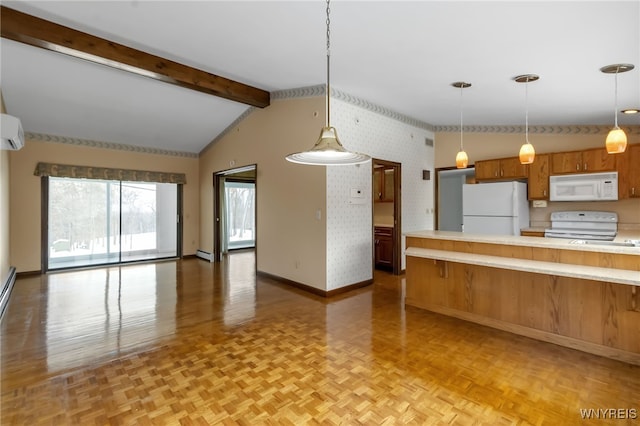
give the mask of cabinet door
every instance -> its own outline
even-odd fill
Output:
[[[476,180],[481,180],[496,179],[500,178],[500,160],[485,160],[475,162],[475,176]]]
[[[541,155],[536,155],[533,163],[529,165],[528,190],[528,199],[532,200],[537,199],[549,199],[549,164],[550,160],[548,154],[543,154]]]
[[[575,151],[573,152],[567,152],[553,153],[551,158],[552,164],[551,170],[553,174],[574,173],[581,172],[582,168],[582,151]]]
[[[384,169],[384,194],[383,201],[394,201],[394,184],[395,186],[394,177],[395,172],[394,169]]]
[[[608,154],[605,148],[598,148],[594,149],[586,150],[582,152],[582,172],[612,171],[616,170],[616,159],[618,154]]]
[[[373,185],[374,201],[381,201],[383,196],[383,169],[375,169],[373,175]]]
[[[393,168],[381,168],[383,167],[374,169],[373,182],[374,201],[379,202],[393,202],[394,198],[394,184],[395,186],[394,178],[395,172]]]
[[[514,157],[512,158],[505,158],[500,160],[500,177],[505,178],[527,178],[527,165],[521,164],[518,157]]]
[[[628,169],[629,173],[629,188],[628,193],[630,197],[636,198],[640,198],[640,144],[628,145],[629,155]]]
[[[374,249],[375,253],[375,265],[378,267],[393,268],[393,228],[387,227],[374,227],[375,247]]]
[[[375,263],[377,267],[389,268],[393,268],[393,242],[391,238],[386,236],[376,237],[375,246]]]

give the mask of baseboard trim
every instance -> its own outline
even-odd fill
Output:
[[[8,304],[11,292],[15,284],[16,278],[16,267],[10,267],[8,275],[6,279],[2,284],[2,288],[0,292],[0,321],[3,317]]]
[[[364,287],[373,283],[373,279],[367,280],[329,291],[322,290],[302,283],[261,271],[256,271],[256,276],[271,279],[279,282],[302,290],[322,297],[328,298],[360,288]]]
[[[29,271],[17,272],[16,277],[16,278],[31,277],[42,275],[42,272],[38,270],[39,271]]]
[[[184,255],[180,258],[184,260],[189,259],[196,259],[197,257],[197,255],[195,254],[192,254],[188,255]]]

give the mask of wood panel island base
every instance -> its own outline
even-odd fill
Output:
[[[406,233],[406,304],[529,337],[633,364],[640,366],[640,248],[636,247],[577,245],[565,240],[531,237],[473,235],[455,232],[433,231]]]

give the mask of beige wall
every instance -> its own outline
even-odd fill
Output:
[[[549,202],[547,207],[530,209],[531,226],[545,226],[549,224],[551,212],[563,210],[591,210],[614,211],[618,213],[620,229],[628,228],[635,229],[640,226],[640,198],[613,202]],[[469,156],[470,165],[479,160],[517,156],[520,147],[524,140],[524,134],[486,133],[464,133],[464,147]],[[548,134],[530,134],[529,138],[538,153],[546,153],[604,147],[605,134],[580,134],[576,135]],[[435,168],[455,167],[455,156],[459,148],[460,134],[456,132],[436,133]],[[629,143],[640,143],[640,132],[636,126],[628,133]]]
[[[200,155],[200,248],[209,252],[213,252],[213,173],[257,163],[257,223],[256,250],[258,270],[324,290],[326,286],[326,167],[291,164],[284,159],[287,154],[309,149],[316,140],[324,123],[324,97],[276,100],[266,109],[256,109],[227,134]],[[315,216],[318,209],[322,210],[320,220]]]
[[[9,151],[4,150],[0,150],[0,285],[4,282],[8,275],[10,266],[9,250],[10,236],[10,217],[9,200],[10,182],[9,159]],[[6,112],[4,103],[0,90],[0,113]]]
[[[41,236],[41,179],[33,174],[36,164],[41,161],[91,166],[112,167],[130,169],[186,173],[187,182],[184,186],[183,255],[195,254],[199,241],[198,229],[199,223],[199,192],[198,159],[131,152],[124,151],[27,140],[24,148],[11,154],[10,162],[11,172],[10,211],[11,215],[10,260],[18,272],[35,271],[40,270]]]

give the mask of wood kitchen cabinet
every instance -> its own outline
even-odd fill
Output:
[[[549,168],[550,158],[549,154],[536,155],[533,163],[529,165],[528,188],[528,200],[549,200]]]
[[[375,202],[394,202],[394,168],[379,167],[379,168],[374,169],[374,176],[373,181]]]
[[[587,150],[555,153],[551,154],[551,174],[586,173],[595,172],[616,171],[616,155],[608,154],[605,148],[596,148]]]
[[[393,269],[393,227],[382,227],[376,226],[374,229],[374,244],[375,266],[376,268]]]
[[[632,145],[628,145],[625,153],[621,154],[614,154],[617,155],[619,181],[619,199],[630,198],[640,198],[640,144],[634,144]]]
[[[484,160],[475,162],[475,178],[477,181],[488,180],[523,179],[528,177],[528,170],[527,165],[521,165],[518,157],[510,157],[508,158],[490,160]]]

